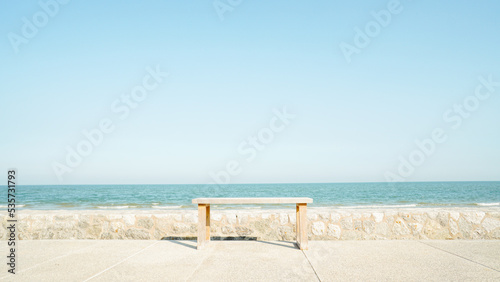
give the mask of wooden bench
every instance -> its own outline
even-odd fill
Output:
[[[296,234],[298,247],[302,250],[308,250],[307,223],[307,204],[314,201],[310,198],[197,198],[192,200],[192,204],[198,204],[198,226],[197,249],[202,249],[210,240],[210,205],[213,204],[296,204]]]

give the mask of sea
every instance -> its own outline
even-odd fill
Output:
[[[204,197],[308,197],[313,198],[314,202],[310,207],[359,208],[405,208],[428,207],[489,207],[500,206],[500,182],[439,182],[387,183],[301,183],[279,184],[256,184],[196,185],[86,185],[21,185],[16,187],[16,204],[18,209],[41,210],[84,210],[127,209],[163,210],[180,209],[192,209],[196,206],[190,202],[193,198]],[[283,208],[291,205],[277,205],[220,205],[219,209],[266,209]],[[2,187],[7,193],[7,186]],[[7,205],[0,204],[1,208]]]

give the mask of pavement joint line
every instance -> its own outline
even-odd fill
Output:
[[[88,281],[94,278],[111,269],[115,267],[129,259],[135,256],[149,248],[155,245],[161,241],[156,241],[156,242],[144,248],[133,254],[122,260],[107,268],[90,277],[83,281]]]
[[[42,262],[32,266],[26,269],[21,270],[16,272],[16,274],[22,273],[37,267],[44,264],[51,262],[60,258],[66,257],[79,251],[81,251],[99,244],[99,242],[98,242],[85,247],[84,247],[66,254],[58,256],[48,260]],[[9,277],[11,275],[5,275],[7,276],[0,277],[0,280],[2,280],[5,278]]]
[[[185,281],[189,281],[198,270],[203,263],[204,263],[208,256],[206,253],[206,252],[208,248],[203,249],[205,250],[197,250],[197,252],[203,252],[205,256],[204,256],[202,261],[199,264],[185,280]]]
[[[461,258],[480,265],[495,271],[498,272],[500,272],[500,271],[487,265],[480,263],[470,259],[457,254],[451,252],[440,248],[438,247],[427,244],[421,241],[417,241],[425,245],[450,254]]]
[[[313,265],[312,264],[306,254],[303,250],[300,250],[304,255],[306,259],[310,265],[314,272],[318,280],[319,281],[321,282],[321,280]]]

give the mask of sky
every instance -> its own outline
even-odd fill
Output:
[[[420,181],[500,181],[500,22],[498,1],[307,1],[119,1],[24,1],[0,0],[0,170],[18,169],[18,184],[133,184],[278,183]]]

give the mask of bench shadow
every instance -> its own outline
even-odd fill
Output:
[[[212,241],[228,241],[232,240],[245,241],[256,241],[258,237],[242,236],[229,236],[225,237],[219,236],[211,236],[210,239]],[[188,236],[168,236],[166,237],[162,237],[161,240],[187,240],[192,241],[192,240],[196,241],[198,237]]]
[[[265,244],[273,245],[287,248],[296,249],[300,249],[297,244],[298,243],[286,241],[271,242],[267,241],[257,241],[257,242]]]
[[[243,236],[230,236],[226,237],[218,236],[214,236],[209,239],[212,241],[254,241],[265,244],[273,245],[286,248],[297,249],[298,245],[294,242],[282,241],[277,242],[261,241],[257,241],[257,237]],[[168,236],[163,238],[160,240],[164,240],[193,249],[197,249],[196,243],[197,237],[181,236]],[[182,241],[193,241],[194,245]]]
[[[256,241],[257,239],[257,237],[243,236],[229,236],[225,237],[219,236],[214,236],[209,238],[212,241],[233,241],[231,240],[240,241]]]
[[[195,249],[197,249],[196,242],[194,242],[194,245],[189,244],[185,242],[177,240],[178,239],[167,239],[163,238],[160,240],[166,240],[176,244],[184,246],[189,248],[197,250]],[[184,240],[188,240],[190,239],[186,239]]]

